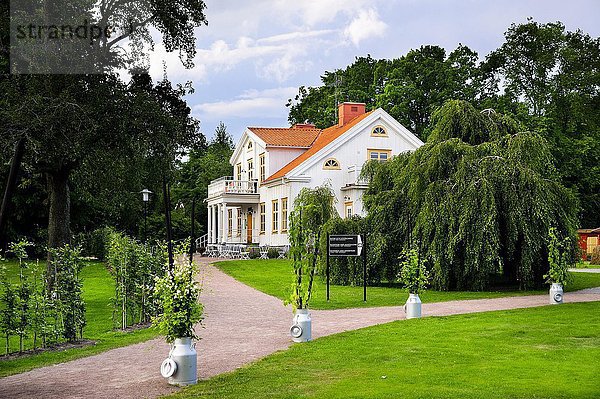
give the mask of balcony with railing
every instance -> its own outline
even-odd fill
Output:
[[[362,168],[360,166],[352,165],[348,167],[346,176],[345,181],[345,187],[349,188],[352,187],[359,187],[363,188],[368,186],[368,181],[360,177]]]
[[[208,198],[212,198],[229,194],[239,195],[250,194],[258,195],[258,182],[254,180],[236,180],[230,176],[226,177],[222,177],[211,182],[208,187]]]

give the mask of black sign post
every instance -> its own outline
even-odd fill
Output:
[[[357,257],[363,255],[363,299],[366,303],[367,270],[366,272],[366,244],[365,235],[328,235],[327,240],[326,284],[327,286],[327,301],[329,301],[330,295],[330,256],[341,257]]]

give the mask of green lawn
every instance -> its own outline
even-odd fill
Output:
[[[576,266],[576,268],[586,269],[589,268],[600,268],[600,265],[593,265],[589,262],[591,261],[580,261]]]
[[[154,329],[148,328],[126,333],[112,330],[112,310],[110,304],[110,299],[114,294],[114,281],[102,263],[96,262],[88,262],[82,270],[83,292],[86,307],[87,325],[84,330],[84,339],[96,341],[95,345],[58,351],[50,351],[10,360],[0,358],[0,377],[18,373],[42,366],[59,363],[94,354],[114,348],[141,342],[159,336]],[[7,266],[10,274],[16,282],[18,278],[18,265],[14,262],[2,262],[1,265]],[[12,337],[11,346],[18,349],[18,337]],[[40,267],[45,267],[45,263],[40,263]]]
[[[522,398],[600,398],[600,361],[600,303],[596,302],[445,317],[435,317],[395,322],[322,338],[307,344],[295,344],[288,350],[276,353],[242,369],[203,381],[169,398],[288,398]]]
[[[286,297],[292,282],[291,266],[288,260],[252,260],[250,261],[233,261],[217,262],[217,267],[238,280],[259,290],[282,299]],[[383,306],[395,306],[404,304],[408,295],[406,290],[392,287],[368,287],[367,294],[367,303],[363,302],[363,287],[332,286],[330,288],[330,301],[326,302],[326,288],[324,282],[317,279],[310,304],[312,309],[328,309]],[[529,295],[546,293],[548,291],[504,291],[482,292],[447,292],[428,290],[419,295],[423,302],[438,302],[454,300],[490,298],[509,296]],[[566,287],[566,291],[570,291],[600,286],[600,274],[584,273],[573,273],[574,282]]]

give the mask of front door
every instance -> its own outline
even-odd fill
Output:
[[[252,227],[253,218],[253,214],[249,212],[248,211],[247,218],[247,243],[251,244],[253,239],[253,235],[252,232],[253,228]]]

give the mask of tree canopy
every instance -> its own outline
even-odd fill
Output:
[[[483,290],[498,280],[528,288],[540,285],[547,270],[547,238],[549,229],[554,226],[565,237],[573,237],[577,224],[577,203],[571,191],[562,186],[547,142],[537,133],[515,131],[516,123],[508,118],[489,111],[481,113],[464,101],[450,101],[436,112],[430,140],[413,153],[401,155],[386,163],[369,163],[363,171],[371,182],[363,199],[368,214],[367,222],[375,235],[371,241],[381,242],[376,248],[375,263],[397,259],[402,251],[415,246],[432,267],[433,285],[438,289]]]
[[[449,100],[467,100],[479,109],[493,109],[514,119],[522,130],[536,132],[547,141],[550,151],[555,158],[560,180],[566,187],[573,189],[580,202],[579,225],[583,227],[600,227],[600,114],[596,111],[600,106],[600,38],[594,38],[579,30],[567,31],[561,22],[539,23],[531,19],[525,23],[511,25],[506,32],[504,43],[480,61],[477,53],[462,44],[449,53],[439,46],[429,45],[410,50],[407,54],[390,60],[359,57],[348,67],[331,72],[325,72],[321,78],[322,85],[315,87],[300,87],[297,97],[288,101],[290,123],[310,121],[323,128],[336,123],[336,104],[345,101],[358,101],[367,103],[367,110],[380,106],[425,141],[436,122],[431,120],[437,109]],[[478,134],[486,127],[475,127],[474,133]]]

